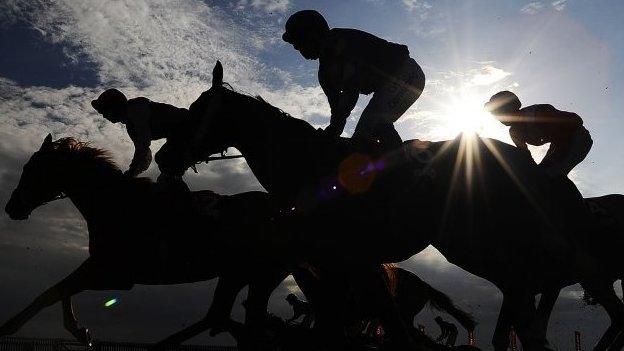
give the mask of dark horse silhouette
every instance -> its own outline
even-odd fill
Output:
[[[19,183],[6,206],[6,212],[14,219],[27,219],[34,209],[65,194],[79,210],[87,222],[90,242],[90,257],[74,272],[36,298],[34,302],[0,327],[0,335],[12,334],[42,309],[63,300],[64,323],[67,329],[80,341],[89,342],[88,330],[80,325],[73,314],[70,297],[84,290],[128,290],[135,284],[174,284],[211,279],[220,275],[224,278],[233,277],[244,285],[250,284],[248,299],[255,305],[266,302],[274,286],[263,286],[268,282],[278,282],[283,279],[289,262],[297,262],[287,254],[296,246],[274,225],[271,201],[266,193],[252,192],[229,196],[220,196],[209,191],[193,193],[200,206],[201,213],[179,212],[172,208],[168,196],[147,179],[125,177],[109,159],[105,151],[93,148],[70,137],[53,142],[48,134],[40,148],[26,164]],[[233,295],[222,296],[219,287],[208,315],[217,320],[229,315],[231,303],[220,303]],[[212,318],[207,317],[199,327],[211,326]],[[446,305],[450,312],[453,305]],[[283,261],[276,257],[287,257]]]
[[[316,265],[315,259],[362,267],[404,260],[432,244],[451,262],[474,274],[489,280],[503,292],[504,300],[501,309],[501,321],[510,319],[526,349],[541,349],[546,341],[534,335],[544,322],[536,320],[535,294],[542,293],[554,302],[560,288],[576,281],[590,283],[603,275],[596,258],[584,249],[589,220],[585,209],[566,206],[532,159],[512,146],[495,140],[465,136],[442,142],[407,141],[398,150],[378,156],[348,140],[325,138],[306,122],[292,117],[260,99],[238,93],[222,85],[222,67],[217,63],[213,77],[213,86],[190,107],[204,134],[201,147],[195,154],[197,161],[233,146],[241,151],[258,180],[283,206],[311,219],[304,230],[311,235],[300,235],[302,247],[317,248],[320,242],[328,249],[322,258],[308,255],[305,259]],[[405,336],[396,310],[384,316],[389,331]],[[391,299],[380,283],[367,288],[391,309]],[[494,340],[495,348],[501,349],[507,344],[506,340]],[[375,279],[373,274],[367,274],[369,284]]]
[[[624,303],[617,295],[614,290],[614,284],[616,280],[624,278],[624,269],[621,263],[621,250],[624,245],[624,195],[618,194],[611,194],[599,197],[586,198],[585,202],[596,219],[596,225],[592,233],[592,239],[588,243],[588,248],[594,252],[600,252],[601,275],[589,281],[579,281],[585,290],[587,295],[593,297],[593,302],[598,303],[605,309],[611,321],[610,325],[593,349],[597,351],[606,350],[622,350],[624,346]],[[542,321],[540,334],[546,336],[547,323],[554,304],[554,300],[544,304],[538,309],[537,318]],[[500,334],[508,333],[508,328]]]
[[[284,263],[275,260],[288,252],[281,245],[289,241],[274,230],[270,200],[265,192],[252,192],[229,196],[219,196],[209,191],[200,191],[193,194],[200,205],[201,213],[177,211],[169,200],[170,196],[160,190],[148,179],[126,177],[109,159],[106,153],[70,138],[60,139],[54,143],[48,134],[39,151],[35,152],[25,166],[18,185],[6,206],[6,211],[12,219],[26,219],[34,209],[65,193],[86,220],[89,232],[89,258],[68,276],[36,298],[34,302],[0,327],[0,336],[14,333],[25,323],[42,309],[62,300],[65,326],[79,341],[88,342],[88,330],[77,323],[71,307],[71,296],[85,290],[130,290],[134,284],[158,285],[186,283],[212,279],[222,274],[232,274],[250,283],[250,298],[257,291],[269,291],[273,288],[261,287],[273,271],[279,272]],[[213,305],[208,315],[221,315],[220,305]],[[262,271],[262,280],[255,281],[258,271]]]

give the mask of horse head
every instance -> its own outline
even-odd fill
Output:
[[[112,175],[114,180],[121,178],[121,172],[111,160],[106,152],[97,148],[89,147],[87,143],[81,142],[73,138],[63,138],[53,142],[50,133],[45,138],[39,150],[35,152],[24,166],[18,185],[14,190],[5,208],[11,219],[22,220],[27,219],[33,210],[46,203],[63,197],[65,192],[96,183],[97,180],[104,179]]]
[[[223,78],[223,66],[218,60],[213,70],[212,84],[211,88],[201,94],[199,98],[191,104],[189,110],[191,117],[196,122],[191,141],[194,156],[201,161],[213,154],[220,153],[227,149],[227,127],[229,119],[222,116],[229,113],[225,110],[225,99],[230,100],[229,97],[233,92],[224,85]]]
[[[51,135],[49,133],[45,138],[39,150],[33,154],[29,160],[24,166],[18,185],[13,191],[10,199],[6,205],[5,210],[11,219],[19,220],[23,220],[27,219],[32,211],[36,208],[62,195],[62,191],[60,186],[58,161]]]

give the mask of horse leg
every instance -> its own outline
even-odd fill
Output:
[[[508,297],[504,295],[502,305],[501,305],[498,318],[493,337],[492,342],[495,351],[506,351],[509,346],[509,339],[511,330],[510,311],[510,302]]]
[[[524,350],[530,351],[535,350],[550,350],[547,345],[547,341],[536,334],[531,332],[535,331],[531,328],[535,320],[536,315],[535,296],[530,293],[515,293],[509,297],[511,297],[510,306],[512,326],[513,325],[522,344]]]
[[[416,346],[406,325],[403,317],[400,313],[386,283],[385,274],[381,265],[374,267],[360,267],[355,273],[358,284],[358,292],[367,292],[370,298],[371,305],[375,308],[374,312],[379,316],[383,326],[393,344],[403,349],[412,348]]]
[[[87,345],[91,346],[91,336],[89,330],[83,326],[79,324],[75,316],[72,304],[72,296],[68,296],[62,299],[63,320],[64,328],[68,331],[80,342]]]
[[[538,304],[536,316],[531,329],[531,334],[535,336],[535,338],[539,339],[543,339],[547,344],[547,333],[549,320],[553,309],[560,292],[560,288],[555,288],[557,289],[548,290],[542,293],[542,295]]]
[[[320,349],[329,350],[342,350],[347,349],[344,327],[346,323],[345,316],[348,302],[347,299],[348,291],[343,274],[332,270],[323,270],[320,279],[311,279],[308,272],[298,268],[293,274],[295,280],[311,303],[315,314],[315,320],[313,329],[318,333],[321,344]]]
[[[10,335],[16,332],[28,321],[36,315],[43,309],[50,306],[59,301],[70,297],[75,294],[88,288],[87,285],[88,279],[92,272],[91,265],[88,259],[73,272],[52,287],[48,289],[36,298],[30,305],[13,317],[0,327],[0,336]]]
[[[607,284],[601,283],[603,284],[582,284],[584,289],[587,290],[606,311],[610,317],[611,323],[610,325],[594,348],[593,351],[610,350],[617,350],[621,349],[621,344],[618,349],[616,344],[621,343],[621,337],[618,337],[622,332],[624,328],[624,304],[616,295],[611,282]]]
[[[237,274],[228,274],[220,277],[209,310],[204,318],[197,322],[169,336],[153,345],[150,350],[163,350],[170,347],[176,346],[189,339],[209,329],[214,328],[215,330],[211,332],[211,337],[223,331],[229,320],[232,307],[239,292],[247,283],[247,279],[241,277]]]
[[[272,293],[277,287],[289,274],[286,270],[278,269],[264,275],[253,281],[249,284],[248,296],[245,305],[246,312],[245,315],[245,326],[248,330],[250,338],[249,348],[261,350],[266,348],[265,325],[269,300]]]

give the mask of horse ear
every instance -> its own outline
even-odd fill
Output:
[[[220,61],[218,61],[213,69],[212,78],[212,86],[214,87],[221,86],[223,83],[223,69],[222,65]]]
[[[40,148],[40,151],[44,151],[52,148],[52,138],[51,134],[48,134],[45,138]]]

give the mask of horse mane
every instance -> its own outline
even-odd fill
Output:
[[[222,87],[231,93],[237,95],[247,98],[249,101],[257,103],[261,107],[274,116],[286,118],[290,118],[303,121],[301,119],[294,117],[280,108],[273,105],[268,102],[260,95],[254,95],[239,91],[238,91],[229,84],[224,82]]]
[[[71,137],[65,137],[67,138],[62,138],[56,141],[52,144],[55,151],[71,158],[83,164],[87,164],[92,163],[103,167],[103,168],[112,170],[120,173],[121,171],[113,160],[109,151],[103,149],[92,147],[89,142],[83,142]]]

